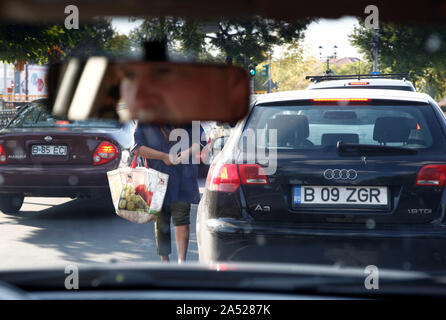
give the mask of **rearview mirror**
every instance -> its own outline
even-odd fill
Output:
[[[49,98],[53,113],[59,116],[67,116],[71,120],[84,120],[88,118],[118,118],[122,121],[136,119],[142,122],[169,123],[189,123],[194,120],[237,121],[247,114],[249,107],[249,77],[242,68],[225,65],[163,62],[111,62],[102,57],[94,57],[84,61],[72,59],[65,63],[53,65],[49,72]]]

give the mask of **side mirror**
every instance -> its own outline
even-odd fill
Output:
[[[212,159],[216,157],[223,149],[229,137],[230,136],[222,136],[217,138],[212,142],[211,149],[211,153]]]

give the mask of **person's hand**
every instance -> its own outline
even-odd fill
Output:
[[[168,153],[165,153],[162,159],[162,160],[167,166],[171,166],[173,164],[170,160],[169,155]]]
[[[190,154],[189,149],[181,152],[180,152],[175,160],[175,163],[184,164],[188,164],[190,159],[189,160]]]

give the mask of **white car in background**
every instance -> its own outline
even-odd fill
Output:
[[[307,90],[324,89],[339,89],[343,88],[350,89],[387,89],[391,90],[416,91],[411,82],[407,80],[408,76],[407,74],[371,74],[367,75],[335,75],[313,76],[307,76],[306,79],[313,81],[307,88]]]

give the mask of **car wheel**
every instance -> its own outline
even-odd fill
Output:
[[[0,196],[0,211],[1,211],[6,214],[15,214],[19,212],[23,204],[24,200],[24,195],[22,194],[3,194],[1,195]]]

